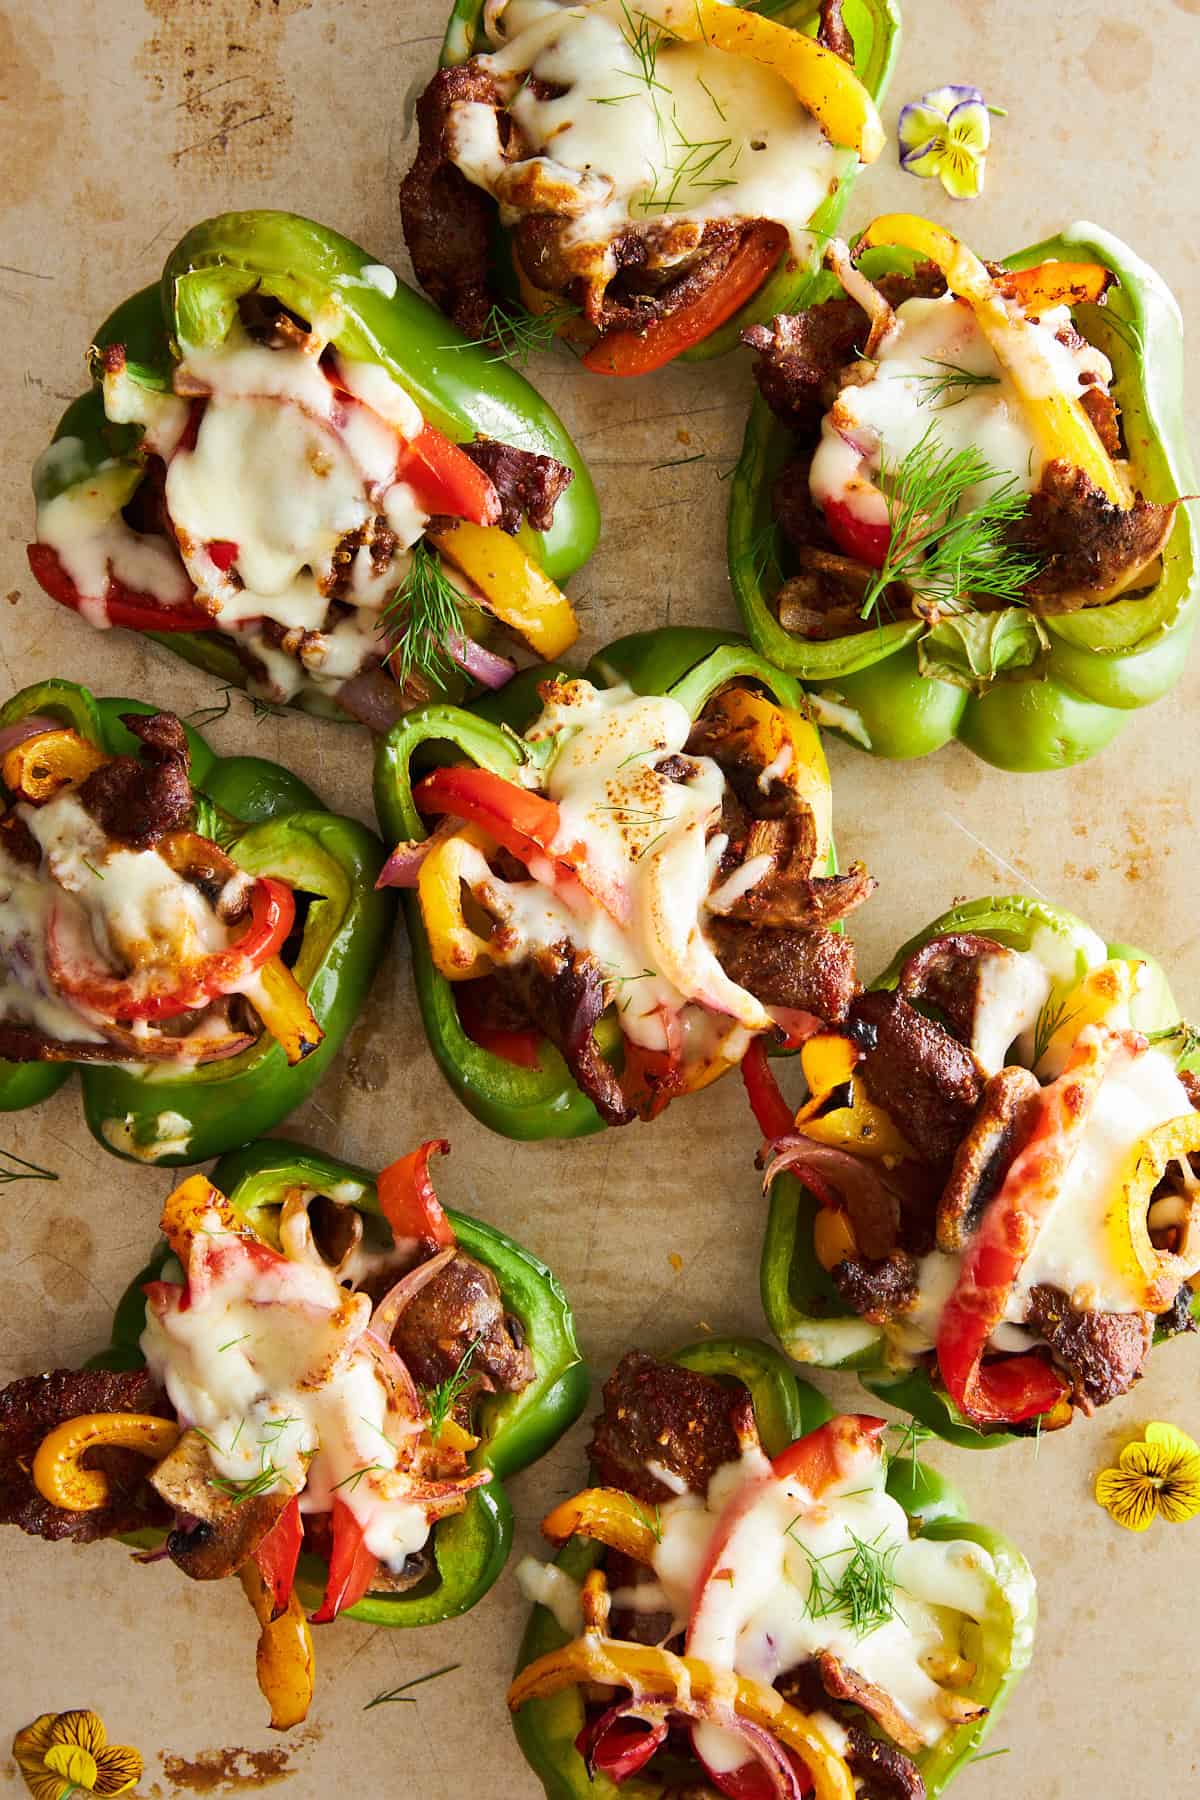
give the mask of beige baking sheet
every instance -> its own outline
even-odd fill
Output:
[[[302,0],[42,0],[0,10],[0,331],[5,350],[0,636],[3,692],[55,672],[186,711],[202,703],[213,683],[125,633],[98,634],[45,601],[26,573],[27,469],[80,380],[90,331],[111,305],[157,274],[165,252],[191,222],[227,207],[284,206],[333,224],[403,271],[395,188],[408,160],[412,99],[434,65],[441,0],[311,5]],[[308,1725],[286,1739],[268,1733],[253,1676],[253,1626],[236,1583],[206,1591],[166,1568],[136,1569],[118,1547],[55,1548],[6,1531],[0,1568],[0,1792],[20,1787],[6,1750],[13,1731],[43,1710],[89,1705],[147,1758],[143,1793],[224,1793],[283,1779],[291,1796],[391,1795],[410,1800],[533,1800],[538,1786],[517,1754],[502,1699],[525,1609],[509,1575],[470,1617],[417,1635],[339,1623],[316,1634],[320,1682]],[[761,1330],[756,1265],[762,1219],[740,1084],[732,1079],[656,1123],[570,1145],[515,1145],[489,1135],[453,1101],[426,1052],[402,941],[333,1073],[288,1131],[375,1167],[426,1136],[453,1138],[445,1197],[504,1226],[554,1265],[572,1297],[588,1359],[601,1375],[626,1346],[664,1347],[706,1332]],[[1200,1437],[1197,1346],[1166,1348],[1137,1393],[1040,1447],[937,1455],[986,1518],[1016,1536],[1039,1574],[1042,1617],[1034,1665],[991,1743],[1010,1752],[964,1773],[959,1792],[976,1800],[1180,1800],[1196,1791],[1198,1730],[1193,1657],[1200,1523],[1124,1535],[1090,1501],[1091,1477],[1147,1419],[1165,1416]],[[1004,106],[983,201],[961,209],[899,173],[892,148],[854,196],[852,223],[894,206],[928,209],[997,254],[1084,216],[1123,232],[1166,275],[1197,326],[1196,125],[1200,0],[908,0],[905,48],[884,116],[891,131],[901,101],[943,81],[973,81]],[[1066,775],[1009,779],[954,748],[919,766],[882,765],[839,745],[832,749],[839,837],[846,854],[867,858],[881,889],[856,926],[865,973],[953,898],[1020,887],[1078,909],[1111,938],[1133,938],[1161,952],[1184,1010],[1200,1011],[1200,967],[1191,797],[1200,665],[1091,766]],[[627,383],[585,378],[568,358],[544,360],[536,375],[564,413],[599,482],[606,516],[602,549],[574,585],[588,649],[628,629],[670,621],[734,622],[721,540],[726,486],[750,393],[748,358]],[[84,1131],[70,1086],[39,1113],[0,1121],[0,1144],[59,1172],[59,1184],[8,1187],[0,1200],[0,1379],[78,1360],[105,1341],[112,1304],[151,1240],[169,1175],[116,1163]],[[252,749],[290,764],[341,809],[370,816],[370,749],[363,733],[290,718],[259,723],[240,700],[211,734],[221,749]],[[536,1517],[580,1477],[583,1430],[514,1486],[519,1550],[534,1546]],[[455,1663],[411,1705],[362,1710],[380,1689]],[[818,1377],[838,1401],[856,1403],[855,1383]],[[700,451],[705,460],[674,469],[655,466]]]

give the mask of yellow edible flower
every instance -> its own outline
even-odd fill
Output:
[[[15,1734],[12,1751],[27,1787],[36,1800],[65,1800],[72,1795],[114,1796],[132,1789],[141,1778],[144,1766],[140,1752],[129,1746],[108,1744],[105,1725],[95,1712],[79,1709],[58,1714],[46,1713]]]
[[[1096,1479],[1095,1498],[1117,1524],[1130,1531],[1146,1531],[1158,1513],[1169,1523],[1184,1523],[1200,1511],[1200,1445],[1169,1423],[1155,1422],[1147,1426],[1144,1439],[1129,1443],[1121,1452],[1117,1467],[1103,1470]]]

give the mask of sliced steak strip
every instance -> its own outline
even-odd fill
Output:
[[[463,451],[493,482],[501,502],[500,527],[508,533],[515,535],[525,517],[536,531],[545,532],[551,529],[556,502],[574,478],[574,470],[554,458],[519,449],[496,440],[478,437],[473,443],[462,445]]]
[[[0,1391],[0,1523],[16,1524],[27,1533],[53,1541],[67,1539],[81,1544],[169,1522],[170,1513],[148,1482],[153,1464],[132,1450],[112,1448],[89,1453],[86,1465],[103,1472],[111,1485],[108,1504],[89,1513],[66,1511],[46,1501],[33,1484],[30,1468],[39,1444],[52,1429],[68,1420],[89,1413],[147,1413],[170,1418],[172,1409],[147,1369],[120,1372],[59,1370],[16,1380]]]
[[[949,1177],[937,1208],[937,1248],[951,1254],[962,1250],[978,1227],[984,1211],[1001,1186],[1016,1155],[1027,1141],[1037,1112],[1041,1086],[1032,1072],[1013,1064],[987,1079],[977,1110],[955,1152]]]
[[[121,722],[146,746],[142,757],[119,756],[98,768],[81,784],[78,795],[80,804],[108,834],[138,849],[152,848],[166,834],[182,829],[192,815],[193,799],[189,776],[189,754],[186,736],[178,719],[171,713],[144,715],[122,714]]]
[[[996,941],[975,933],[954,933],[932,939],[912,955],[903,966],[896,991],[909,1002],[927,1002],[941,1014],[965,1044],[971,1041],[979,995],[981,961],[987,957],[1017,954]]]
[[[1059,459],[1046,464],[1038,489],[1031,496],[1028,513],[1011,536],[1016,547],[1038,558],[1042,566],[1026,590],[1033,605],[1046,614],[1070,612],[1105,602],[1114,586],[1127,571],[1133,576],[1152,563],[1162,550],[1173,526],[1175,503],[1160,505],[1137,498],[1128,510],[1114,505],[1083,471]]]
[[[830,1651],[823,1651],[817,1659],[822,1682],[827,1692],[832,1698],[851,1702],[870,1715],[903,1750],[915,1754],[925,1748],[921,1736],[899,1710],[892,1698],[885,1690],[868,1680]]]
[[[767,1006],[780,1006],[808,1012],[832,1024],[843,1021],[859,988],[853,943],[821,926],[810,929],[769,929],[713,917],[705,931],[727,975]]]
[[[831,50],[853,67],[855,50],[853,38],[843,16],[843,0],[821,0],[817,36],[818,42],[824,47]]]
[[[875,1738],[859,1726],[849,1725],[847,1729],[848,1743],[845,1759],[860,1786],[857,1800],[925,1800],[926,1788],[922,1775],[910,1758],[899,1749]]]
[[[1067,1293],[1049,1284],[1040,1284],[1031,1291],[1027,1322],[1047,1341],[1054,1355],[1071,1380],[1074,1400],[1087,1413],[1127,1392],[1143,1372],[1153,1337],[1153,1319],[1147,1314],[1075,1310]]]
[[[533,1356],[519,1339],[520,1327],[506,1317],[499,1285],[493,1272],[459,1250],[451,1262],[419,1290],[402,1313],[391,1341],[420,1386],[431,1389],[455,1374],[474,1344],[474,1351],[468,1366],[471,1374],[483,1375],[495,1391],[517,1392],[534,1380]]]
[[[606,1003],[603,975],[595,959],[564,941],[547,951],[496,971],[496,986],[500,996],[518,1006],[522,1014],[560,1050],[576,1083],[610,1125],[630,1124],[637,1114],[626,1105],[617,1073],[601,1054],[592,1035]]]
[[[881,1324],[913,1310],[918,1300],[919,1270],[916,1258],[902,1250],[894,1250],[884,1257],[875,1259],[860,1257],[847,1258],[832,1271],[832,1278],[841,1298],[856,1313],[874,1324]]]
[[[744,1408],[744,1389],[727,1389],[714,1379],[635,1350],[625,1354],[603,1387],[603,1410],[595,1422],[589,1457],[601,1482],[655,1505],[675,1497],[677,1490],[651,1472],[651,1463],[685,1485],[688,1491],[704,1494],[716,1469],[738,1458],[739,1443],[734,1421]]]
[[[983,1081],[971,1054],[945,1029],[924,1017],[896,993],[872,992],[859,996],[851,1009],[851,1031],[866,1052],[858,1072],[872,1100],[887,1112],[907,1141],[926,1161],[949,1164],[976,1111]]]
[[[433,301],[473,340],[485,336],[493,297],[489,282],[488,245],[494,206],[488,194],[471,183],[447,157],[446,132],[452,106],[461,101],[500,107],[501,97],[493,77],[473,62],[437,71],[416,105],[420,148],[400,188],[401,224],[417,279]]]

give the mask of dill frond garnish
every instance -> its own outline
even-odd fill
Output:
[[[449,640],[461,634],[461,593],[448,576],[438,557],[421,539],[411,548],[409,566],[400,584],[383,611],[381,625],[393,644],[386,658],[401,689],[415,673],[436,684],[454,664],[448,646]]]
[[[469,1346],[452,1375],[425,1393],[424,1398],[429,1413],[431,1438],[436,1442],[447,1420],[451,1414],[469,1379],[470,1365],[482,1339],[479,1335]]]

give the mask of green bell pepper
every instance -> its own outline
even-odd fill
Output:
[[[783,629],[771,604],[787,567],[787,552],[771,513],[771,487],[791,453],[791,436],[758,395],[754,402],[733,484],[728,525],[730,576],[745,627],[761,654],[857,714],[855,740],[886,759],[924,756],[956,737],[981,758],[1008,771],[1040,771],[1070,766],[1094,755],[1128,723],[1133,712],[1165,695],[1182,673],[1196,619],[1198,594],[1195,518],[1190,503],[1179,506],[1158,582],[1148,595],[1040,620],[1048,643],[1039,650],[1026,615],[1015,608],[1003,615],[1008,643],[992,641],[984,669],[964,665],[951,681],[929,672],[930,661],[946,666],[925,623],[914,617],[827,642],[805,642]],[[1014,270],[1052,259],[1101,263],[1119,278],[1105,305],[1074,308],[1079,330],[1111,360],[1114,392],[1122,413],[1132,485],[1153,501],[1168,502],[1196,492],[1182,416],[1183,339],[1179,307],[1161,278],[1116,237],[1089,224],[1077,224],[1005,261]],[[903,252],[868,250],[861,263],[868,276],[904,266]],[[803,303],[815,304],[842,290],[828,273],[813,283]]]
[[[814,1252],[813,1228],[819,1204],[797,1177],[785,1172],[772,1185],[761,1263],[761,1297],[770,1326],[788,1354],[802,1364],[854,1370],[870,1393],[913,1417],[951,1443],[968,1448],[995,1448],[1037,1429],[1036,1422],[1018,1432],[977,1428],[962,1415],[945,1391],[924,1368],[899,1370],[886,1364],[884,1331],[848,1310]],[[1179,1022],[1179,1014],[1161,966],[1141,951],[1119,943],[1103,944],[1083,921],[1066,911],[1023,896],[1005,896],[963,903],[935,920],[903,947],[871,987],[893,990],[906,960],[932,938],[955,932],[978,933],[1016,950],[1029,950],[1037,933],[1045,933],[1077,980],[1102,949],[1105,957],[1138,960],[1145,965],[1146,977],[1130,1008],[1134,1026],[1147,1033],[1164,1032]],[[1200,1067],[1200,1051],[1186,1048],[1180,1059],[1180,1069]],[[1200,1299],[1197,1295],[1192,1312],[1200,1323]]]
[[[977,1752],[1030,1659],[1036,1618],[1036,1589],[1032,1572],[1018,1550],[1001,1534],[967,1520],[964,1500],[954,1485],[916,1457],[891,1457],[886,1489],[909,1516],[912,1535],[941,1541],[965,1539],[985,1549],[995,1562],[995,1590],[984,1621],[971,1628],[965,1654],[978,1665],[966,1692],[990,1708],[984,1719],[948,1732],[942,1742],[914,1758],[925,1780],[928,1800],[937,1800],[952,1778]],[[710,1339],[673,1353],[670,1360],[712,1376],[745,1384],[750,1393],[763,1448],[773,1457],[830,1419],[831,1409],[819,1391],[795,1377],[775,1351],[754,1339]],[[548,1800],[663,1800],[677,1789],[649,1771],[616,1785],[600,1771],[591,1779],[575,1744],[586,1718],[580,1690],[570,1687],[552,1696],[527,1702],[514,1716],[514,1729],[524,1756],[542,1783]],[[570,1640],[548,1609],[535,1606],[522,1639],[516,1666],[517,1672]],[[605,1553],[598,1542],[577,1536],[567,1542],[555,1564],[579,1584]]]
[[[812,246],[807,260],[796,262],[789,250],[757,292],[724,325],[679,355],[680,361],[705,361],[729,351],[739,343],[742,330],[802,305],[809,284],[820,267],[825,242],[836,233],[854,181],[858,161],[849,150],[838,152],[839,178],[835,191],[823,200],[811,218]],[[877,104],[883,99],[901,42],[899,0],[845,0],[844,17],[854,42],[856,74]],[[484,0],[455,0],[443,43],[440,61],[442,67],[458,65],[489,48],[482,27]],[[790,28],[815,36],[818,9],[813,0],[764,0],[754,10]],[[494,261],[496,285],[509,301],[517,295],[509,234],[497,224]]]
[[[519,542],[555,582],[562,582],[589,558],[599,535],[599,511],[591,477],[556,414],[518,372],[471,343],[428,302],[401,282],[389,293],[390,273],[350,240],[296,214],[263,210],[221,214],[192,228],[169,254],[160,280],[124,301],[94,335],[94,349],[124,345],[128,365],[141,386],[169,390],[174,366],[190,350],[219,348],[235,322],[238,300],[251,292],[271,296],[304,319],[319,319],[329,341],[346,357],[375,364],[406,391],[427,421],[455,443],[482,435],[555,458],[571,467],[575,478],[559,499],[547,533],[522,525]],[[145,475],[140,426],[109,422],[98,377],[96,386],[70,404],[33,476],[38,504],[85,483],[99,484],[116,510],[129,503]],[[155,632],[134,611],[131,623],[184,659],[235,686],[247,686],[247,669],[220,630]],[[348,716],[335,698],[314,689],[301,692],[294,704],[314,715],[345,720]],[[463,622],[472,635],[483,637],[489,628],[486,616],[464,602]],[[465,684],[456,672],[442,684],[455,697]]]
[[[449,1208],[445,1209],[463,1251],[494,1273],[507,1311],[520,1321],[536,1368],[533,1383],[518,1393],[484,1397],[474,1425],[481,1442],[468,1458],[471,1469],[491,1469],[493,1481],[469,1494],[465,1510],[438,1521],[431,1536],[436,1571],[420,1586],[400,1594],[370,1593],[343,1615],[375,1625],[409,1628],[437,1623],[470,1610],[492,1586],[507,1562],[514,1520],[503,1483],[545,1454],[581,1413],[588,1395],[588,1375],[577,1346],[571,1310],[555,1276],[544,1264],[496,1228]],[[392,1239],[379,1207],[374,1176],[365,1170],[292,1142],[266,1139],[224,1156],[212,1173],[213,1183],[267,1244],[278,1250],[278,1211],[290,1189],[312,1189],[362,1213],[379,1248],[386,1249]],[[130,1285],[115,1311],[111,1345],[88,1366],[125,1369],[141,1366],[140,1338],[145,1328],[144,1282],[160,1278],[171,1252],[161,1241],[147,1266]],[[319,1605],[328,1574],[321,1559],[306,1553],[300,1559],[296,1588],[307,1609]],[[160,1532],[137,1534],[147,1545],[163,1538]]]
[[[556,1048],[543,1039],[537,1070],[520,1067],[472,1042],[462,1027],[451,984],[434,965],[415,892],[403,896],[418,998],[429,1042],[445,1077],[468,1109],[494,1131],[520,1140],[578,1137],[603,1128],[592,1102],[580,1092]],[[376,746],[375,805],[383,833],[393,842],[424,838],[425,830],[412,798],[412,761],[426,747],[452,746],[477,766],[511,777],[524,761],[518,738],[540,712],[537,684],[553,676],[572,672],[548,666],[523,671],[515,680],[468,711],[438,704],[409,712]],[[742,674],[761,682],[782,706],[804,710],[801,687],[727,633],[701,628],[670,627],[621,638],[596,654],[586,668],[586,678],[604,688],[626,682],[639,694],[671,694],[696,717],[715,691]]]
[[[175,1166],[203,1161],[278,1125],[318,1084],[358,1015],[389,939],[393,900],[373,887],[382,862],[380,841],[358,822],[324,811],[317,796],[290,771],[256,756],[217,757],[200,734],[185,724],[190,751],[196,830],[214,840],[251,875],[275,877],[310,899],[293,971],[325,1036],[318,1048],[293,1067],[269,1033],[238,1055],[187,1070],[94,1063],[0,1063],[0,1111],[24,1110],[53,1094],[78,1066],[87,1125],[99,1143],[124,1158]],[[36,714],[59,719],[111,755],[135,753],[141,746],[121,722],[122,713],[150,714],[157,709],[141,701],[96,698],[83,686],[56,679],[27,687],[0,708],[0,729]]]

